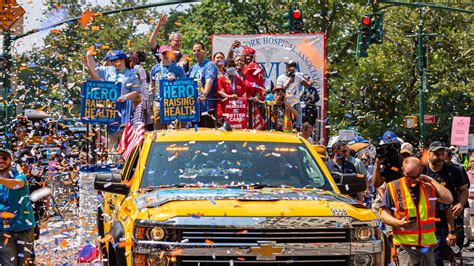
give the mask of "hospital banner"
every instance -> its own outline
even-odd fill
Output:
[[[318,90],[321,99],[317,104],[319,112],[318,115],[318,124],[321,139],[325,139],[325,127],[324,123],[326,111],[326,93],[325,70],[326,46],[326,37],[324,33],[313,33],[309,34],[266,34],[244,35],[216,35],[212,36],[212,53],[221,52],[226,55],[235,39],[241,41],[241,46],[235,50],[234,56],[240,55],[242,51],[242,47],[249,46],[256,50],[256,61],[265,71],[267,77],[275,83],[279,75],[285,74],[287,61],[293,60],[297,62],[297,71],[309,76],[309,78],[315,81],[314,87]]]

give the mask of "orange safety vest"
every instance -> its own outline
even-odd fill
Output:
[[[416,221],[411,227],[393,227],[393,241],[394,245],[421,246],[433,246],[437,244],[435,233],[436,229],[435,224],[436,201],[437,197],[434,187],[430,184],[419,182],[419,189],[418,206],[416,206],[409,189],[406,179],[407,177],[402,178],[388,183],[388,189],[394,202],[395,207],[394,214],[395,218],[402,219],[405,217],[417,217]]]

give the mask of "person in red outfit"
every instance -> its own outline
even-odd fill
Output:
[[[222,114],[225,109],[226,104],[228,104],[229,100],[235,100],[241,97],[246,97],[247,90],[241,78],[237,75],[236,70],[236,62],[232,59],[226,59],[224,65],[226,71],[225,75],[218,78],[217,83],[217,90],[218,96],[222,99],[218,103],[218,111],[217,113],[219,118],[222,118]]]
[[[259,99],[261,96],[264,97],[264,91],[265,93],[264,84],[265,78],[263,69],[261,67],[255,60],[256,56],[256,50],[248,46],[244,46],[242,50],[242,54],[245,58],[244,77],[244,81],[248,89],[248,94],[249,100]]]

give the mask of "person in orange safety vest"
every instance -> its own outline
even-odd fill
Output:
[[[435,219],[436,201],[445,204],[450,204],[453,199],[450,191],[444,187],[434,179],[425,175],[420,175],[422,169],[422,165],[420,160],[414,157],[408,157],[403,162],[403,169],[404,177],[388,183],[382,203],[380,213],[381,219],[384,223],[393,227],[393,243],[397,248],[397,258],[399,265],[434,265],[433,248],[436,244],[435,228]]]

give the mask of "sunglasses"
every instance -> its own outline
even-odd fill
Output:
[[[10,156],[5,155],[1,155],[3,156],[0,156],[0,158],[4,161],[8,160],[9,158],[10,160]]]

